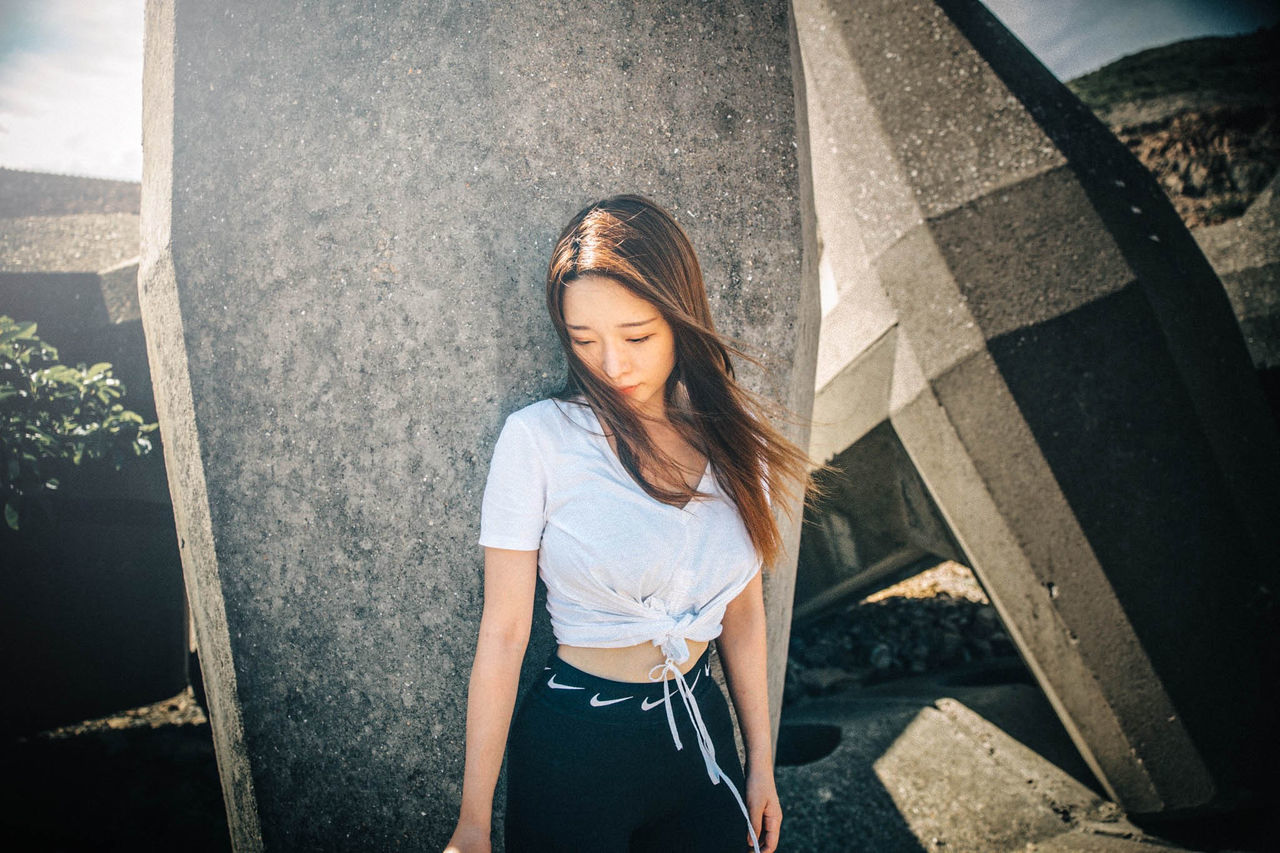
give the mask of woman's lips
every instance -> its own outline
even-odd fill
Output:
[[[633,393],[638,389],[639,385],[634,385],[618,388],[619,393],[626,395],[629,395]]]

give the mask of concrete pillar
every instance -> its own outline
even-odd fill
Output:
[[[784,3],[554,2],[536,4],[321,2],[300,9],[276,3],[148,2],[144,151],[142,303],[180,540],[236,849],[438,849],[451,831],[460,795],[466,685],[481,605],[478,509],[490,451],[505,414],[555,389],[564,370],[542,302],[543,277],[551,242],[570,215],[592,198],[623,191],[647,193],[676,212],[701,253],[715,314],[725,331],[770,354],[774,374],[745,371],[751,387],[808,414],[817,328],[817,283],[801,259],[812,234],[803,117],[796,112],[788,6]],[[772,683],[780,701],[792,575],[786,565],[769,584]],[[550,639],[540,607],[531,658],[546,654]]]
[[[1278,442],[1224,289],[1150,175],[976,0],[871,0],[857,3],[802,0],[795,5],[809,90],[819,228],[840,298],[823,329],[844,328],[844,339],[823,343],[825,386],[866,389],[859,403],[819,389],[814,440],[834,455],[888,420],[1033,672],[1107,793],[1136,813],[1225,808],[1257,798],[1270,772],[1257,749],[1276,738],[1268,695],[1275,676]]]

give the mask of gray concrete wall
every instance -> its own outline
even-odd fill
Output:
[[[460,795],[465,690],[481,605],[478,511],[490,449],[505,414],[551,391],[563,378],[560,358],[542,303],[542,279],[551,242],[569,216],[591,198],[622,191],[645,192],[675,211],[701,253],[714,312],[724,330],[769,353],[774,373],[745,370],[748,384],[807,413],[817,329],[817,279],[802,263],[802,246],[813,241],[803,137],[798,138],[786,3],[560,2],[520,5],[329,2],[297,8],[247,2],[218,5],[154,0],[148,4],[144,149],[142,301],[179,534],[234,840],[238,849],[432,849],[448,839]],[[769,583],[771,679],[780,700],[790,601],[790,565]],[[540,601],[531,658],[547,653],[549,640]]]
[[[795,4],[811,107],[816,199],[824,252],[841,299],[823,325],[844,337],[824,340],[813,435],[824,458],[858,441],[887,418],[1068,732],[1109,793],[1135,813],[1224,808],[1260,797],[1270,773],[1255,746],[1274,737],[1276,529],[1280,447],[1223,288],[1148,172],[975,0],[806,1]],[[831,388],[865,389],[857,407]]]

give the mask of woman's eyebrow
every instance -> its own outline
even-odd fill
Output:
[[[628,328],[646,325],[655,321],[659,318],[656,316],[643,320],[635,321],[617,324],[616,328]],[[566,324],[566,328],[577,331],[591,331],[591,327],[585,326]]]

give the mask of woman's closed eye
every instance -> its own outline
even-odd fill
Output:
[[[635,344],[640,344],[650,340],[654,336],[650,335],[646,335],[638,338],[627,338],[627,342]],[[592,340],[572,339],[572,343],[576,346],[583,347],[596,343]]]

